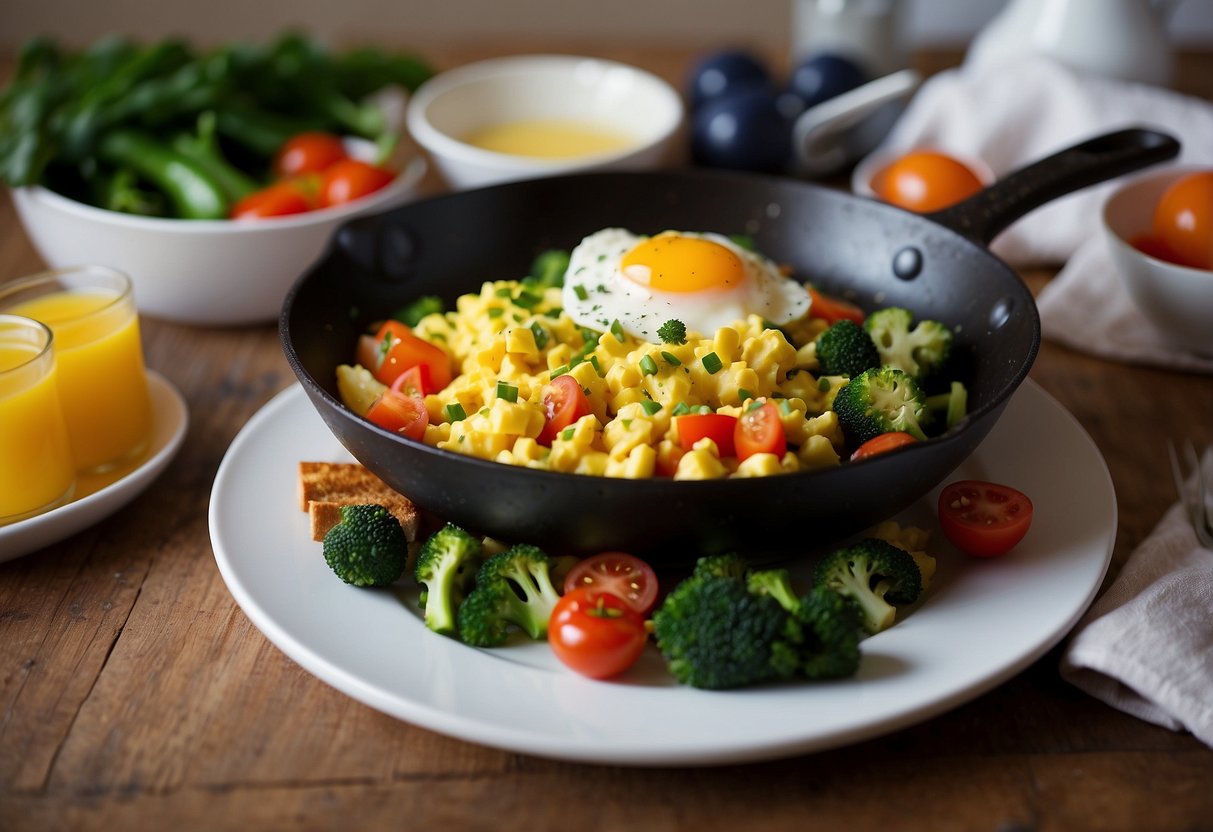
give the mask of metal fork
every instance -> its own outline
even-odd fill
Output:
[[[1200,545],[1213,550],[1213,513],[1210,509],[1207,498],[1213,487],[1206,482],[1207,475],[1202,464],[1202,457],[1197,452],[1193,443],[1189,440],[1183,443],[1182,462],[1174,442],[1167,441],[1175,487],[1183,504]]]

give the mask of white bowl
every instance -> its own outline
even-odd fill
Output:
[[[276,320],[289,287],[321,255],[337,226],[354,217],[395,207],[414,195],[427,167],[423,158],[417,157],[386,187],[347,205],[282,217],[246,221],[169,219],[136,216],[85,205],[39,186],[13,189],[14,204],[29,238],[50,269],[89,264],[106,265],[127,273],[132,279],[136,304],[142,314],[188,324],[215,326],[242,325]]]
[[[1130,244],[1129,240],[1151,231],[1155,205],[1168,185],[1188,173],[1208,167],[1170,166],[1131,179],[1112,193],[1105,202],[1102,213],[1103,235],[1115,269],[1137,307],[1166,340],[1205,355],[1213,355],[1213,272],[1179,265],[1147,255]]]
[[[444,72],[425,82],[410,98],[405,121],[414,139],[429,153],[437,169],[453,188],[462,189],[509,181],[591,170],[633,170],[657,168],[665,161],[685,116],[679,92],[658,77],[629,65],[592,58],[557,55],[522,55],[482,61]],[[619,151],[565,158],[543,158],[495,152],[474,146],[462,140],[477,130],[512,122],[535,119],[561,119],[605,127],[632,137],[635,141]]]

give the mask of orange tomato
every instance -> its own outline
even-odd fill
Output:
[[[1153,235],[1170,255],[1163,258],[1188,267],[1208,270],[1213,268],[1213,169],[1188,174],[1178,179],[1169,186],[1156,204],[1153,221]]]
[[[903,155],[881,169],[873,177],[871,186],[877,197],[886,202],[915,212],[926,213],[940,210],[962,201],[982,190],[983,184],[978,176],[967,165],[944,153],[928,150],[916,150]]]

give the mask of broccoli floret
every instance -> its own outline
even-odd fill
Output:
[[[411,327],[415,327],[421,319],[430,314],[445,312],[444,302],[440,297],[433,295],[426,295],[418,298],[396,311],[393,317]]]
[[[790,677],[796,672],[798,648],[803,636],[800,624],[773,598],[749,592],[744,579],[706,574],[685,579],[673,589],[653,615],[654,632],[658,648],[665,660],[671,673],[680,683],[703,689],[737,688]]]
[[[953,333],[942,324],[932,320],[922,320],[912,327],[913,317],[908,310],[898,307],[889,307],[874,312],[866,318],[864,328],[877,348],[882,366],[894,366],[921,381],[940,368],[948,358],[952,347]]]
[[[814,586],[826,588],[857,603],[863,629],[871,635],[884,630],[893,624],[896,614],[895,606],[913,603],[921,594],[922,582],[919,568],[910,554],[894,545],[878,538],[869,538],[833,552],[819,563],[815,573]]]
[[[560,597],[551,580],[552,560],[536,546],[518,544],[487,559],[480,568],[475,581],[475,587],[460,606],[457,614],[460,638],[468,644],[485,647],[497,646],[505,642],[511,625],[521,629],[534,639],[545,638],[552,611]]]
[[[679,320],[669,319],[659,327],[657,333],[662,342],[667,344],[680,345],[686,343],[687,330],[685,324]]]
[[[549,287],[559,288],[563,286],[565,276],[570,260],[570,254],[567,250],[551,249],[542,252],[533,260],[527,277],[524,282],[532,286],[544,288]]]
[[[744,579],[750,566],[745,559],[736,554],[729,553],[702,557],[697,560],[693,570],[693,576],[699,577],[706,576],[729,577],[727,578]]]
[[[823,374],[834,375],[857,376],[866,370],[880,366],[881,356],[871,338],[862,326],[847,318],[836,322],[818,336],[816,340],[816,355]]]
[[[423,607],[426,626],[437,633],[453,636],[457,633],[456,611],[473,587],[476,575],[484,560],[482,543],[457,525],[448,523],[428,538],[419,551],[414,572],[415,580],[424,587],[419,600]]]
[[[786,569],[780,568],[754,570],[746,576],[748,590],[754,594],[767,595],[773,598],[790,612],[795,611],[800,602],[792,586],[790,573]]]
[[[856,605],[838,594],[822,587],[815,587],[800,600],[795,612],[805,631],[805,645],[802,651],[801,673],[809,679],[845,678],[854,675],[859,668],[861,621]]]
[[[340,510],[341,521],[330,529],[323,538],[322,551],[326,563],[344,582],[357,586],[385,586],[394,583],[404,572],[408,557],[408,540],[399,522],[385,507],[373,504],[344,505]]]
[[[846,382],[836,393],[832,406],[849,441],[858,445],[880,434],[893,431],[904,431],[921,440],[926,438],[921,425],[927,417],[924,394],[915,380],[903,371],[892,367],[882,367],[868,370]]]

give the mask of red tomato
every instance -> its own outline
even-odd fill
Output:
[[[330,133],[319,131],[311,131],[298,134],[287,140],[273,160],[273,173],[279,178],[288,178],[304,174],[321,173],[337,162],[347,158],[347,154],[340,138]]]
[[[367,195],[382,188],[391,182],[395,175],[389,170],[354,159],[346,159],[337,162],[323,172],[319,194],[319,203],[322,208],[344,204]]]
[[[705,437],[712,439],[715,443],[721,458],[735,456],[734,433],[738,421],[737,417],[725,414],[708,413],[710,414],[690,414],[675,417],[677,425],[680,446],[687,451],[691,450],[696,442]]]
[[[358,363],[370,370],[382,384],[391,385],[401,373],[420,364],[426,365],[434,390],[440,390],[450,383],[452,376],[450,359],[441,348],[413,334],[408,326],[399,321],[389,320],[384,322],[375,336],[362,336],[359,340],[356,359]]]
[[[961,161],[942,153],[928,150],[917,150],[905,154],[878,171],[873,177],[871,186],[876,195],[884,201],[917,212],[930,212],[939,210],[960,202],[982,190],[983,185],[979,177]]]
[[[605,679],[619,675],[633,665],[642,653],[647,641],[644,619],[626,602],[617,596],[585,586],[562,596],[555,606],[548,627],[548,640],[558,659],[576,672],[594,679]]]
[[[560,432],[564,429],[591,412],[589,401],[576,379],[566,374],[557,377],[545,386],[542,396],[543,405],[546,417],[544,426],[537,440],[541,445],[550,446]]]
[[[848,302],[838,298],[825,295],[811,286],[807,286],[811,300],[810,313],[811,317],[821,318],[831,324],[843,319],[851,320],[860,325],[864,323],[865,315],[862,309]]]
[[[1168,186],[1156,205],[1153,220],[1154,235],[1174,254],[1173,262],[1189,267],[1208,270],[1213,268],[1213,170],[1186,174]]]
[[[419,397],[388,390],[375,401],[366,414],[368,419],[381,427],[401,434],[409,438],[420,441],[423,437],[429,421],[424,401]]]
[[[939,496],[938,511],[941,529],[947,539],[960,550],[976,557],[990,557],[1003,554],[1019,543],[1028,531],[1033,515],[1033,505],[1026,495],[1009,486],[976,480],[952,482],[944,488]]]
[[[270,185],[237,201],[230,213],[231,219],[254,219],[289,215],[307,212],[315,208],[311,196],[302,182],[295,180],[285,180]]]
[[[621,598],[642,616],[647,614],[655,604],[658,593],[658,582],[654,570],[644,561],[632,555],[621,552],[605,552],[580,560],[570,571],[566,577],[563,588],[564,593],[568,594],[580,588],[590,587]]]
[[[733,440],[737,458],[742,461],[757,453],[770,453],[782,458],[787,448],[786,438],[778,407],[770,402],[765,402],[760,406],[747,411],[736,421]]]
[[[894,431],[881,434],[861,444],[849,458],[854,461],[885,453],[917,441],[915,437],[908,433],[899,431]]]
[[[431,372],[429,366],[425,364],[418,364],[400,374],[390,386],[390,390],[407,395],[422,397],[436,390],[431,379]]]

